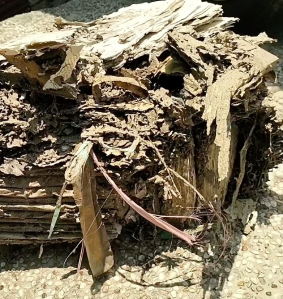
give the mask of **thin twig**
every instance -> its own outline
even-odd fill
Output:
[[[81,268],[83,258],[84,254],[85,248],[84,242],[82,242],[81,252],[80,255],[77,269],[77,273],[78,275]]]
[[[175,171],[173,169],[169,168],[167,169],[178,178],[183,181],[184,184],[193,189],[193,190],[199,197],[202,201],[203,203],[207,203],[207,202],[201,193],[187,180]]]
[[[239,191],[245,175],[246,161],[246,159],[248,148],[250,144],[250,140],[254,130],[256,126],[257,121],[257,117],[256,117],[253,125],[245,142],[240,152],[240,173],[237,179],[237,183],[236,188],[233,194],[231,207],[233,208],[238,197]]]

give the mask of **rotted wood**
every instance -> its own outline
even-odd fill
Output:
[[[46,211],[37,212],[39,211],[32,211],[28,210],[24,211],[11,211],[5,212],[5,211],[1,209],[0,212],[0,219],[8,219],[6,218],[13,219],[18,219],[22,221],[24,224],[27,219],[50,219],[50,221],[51,221],[53,213],[51,212],[47,213]],[[76,217],[79,217],[73,214],[69,213],[61,213],[59,217],[61,219],[76,219]],[[1,231],[1,226],[0,229]]]
[[[51,205],[0,205],[0,209],[1,209],[4,211],[11,211],[9,210],[16,211],[27,211],[46,212],[52,213],[54,212],[56,207]],[[62,205],[61,208],[61,212],[72,212],[76,210],[78,210],[76,206],[68,205]]]
[[[79,242],[81,239],[81,233],[59,233],[54,235],[51,239],[47,239],[44,234],[26,233],[14,233],[0,232],[0,244],[19,244],[23,245],[34,244],[41,244],[45,243],[46,244],[50,243],[55,244],[53,243],[72,242]]]

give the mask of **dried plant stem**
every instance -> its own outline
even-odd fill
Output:
[[[256,117],[253,125],[245,142],[240,152],[240,173],[237,179],[237,183],[236,188],[233,194],[232,201],[232,205],[231,203],[232,208],[232,210],[238,197],[239,191],[245,175],[246,163],[246,159],[248,148],[250,144],[250,140],[254,130],[256,126],[257,121],[257,117]]]

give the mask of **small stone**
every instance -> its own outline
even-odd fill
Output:
[[[63,282],[61,281],[56,281],[55,284],[55,286],[59,286],[63,284]]]
[[[277,285],[273,283],[271,284],[271,288],[277,288]]]
[[[266,292],[267,297],[268,296],[271,296],[273,294],[270,292]]]
[[[6,263],[5,262],[1,262],[1,267],[5,267]]]
[[[174,289],[171,293],[172,297],[175,298],[177,297],[177,293]]]
[[[279,283],[282,284],[283,284],[283,279],[279,279]]]
[[[48,279],[48,280],[52,278],[52,273],[49,273],[46,278]]]
[[[257,278],[259,279],[259,283],[263,285],[267,284],[266,283],[265,279],[262,277]]]
[[[160,281],[163,281],[165,278],[165,274],[163,272],[159,274],[158,277]]]
[[[20,297],[23,297],[24,293],[22,289],[18,291],[20,292],[19,293]]]
[[[247,260],[245,259],[243,259],[242,262],[243,265],[246,265],[247,264]]]
[[[269,273],[267,277],[268,279],[272,279],[273,278],[273,274],[271,273]]]
[[[262,286],[258,286],[257,285],[256,290],[259,292],[263,291],[264,288]]]
[[[254,267],[253,270],[254,273],[257,274],[259,273],[259,270],[258,269]]]
[[[86,283],[82,282],[80,285],[80,289],[84,289],[86,287]]]
[[[253,277],[249,279],[253,282],[251,283],[258,284],[258,280],[254,277]]]
[[[144,255],[140,255],[138,258],[138,260],[143,262],[145,260],[145,256]]]

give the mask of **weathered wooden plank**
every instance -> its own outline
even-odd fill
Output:
[[[0,180],[0,187],[4,187],[13,189],[18,188],[18,189],[22,188],[26,189],[30,188],[51,187],[56,187],[61,188],[64,182],[64,176],[63,171],[61,175],[44,176],[34,177],[19,177],[11,176],[1,177]]]
[[[55,210],[56,206],[52,205],[10,205],[6,204],[8,205],[0,205],[0,210],[1,208],[4,212],[7,211],[31,211],[42,212],[53,213]],[[78,208],[74,205],[62,205],[61,208],[61,212],[73,212],[78,211]]]
[[[16,232],[14,233],[29,232],[41,233],[45,234],[46,239],[47,238],[49,231],[50,227],[50,223],[45,223],[47,224],[41,223],[33,223],[35,224],[29,223],[13,223],[13,226],[9,223],[1,223],[0,221],[1,227],[1,231],[4,232]],[[71,224],[65,225],[67,224],[57,224],[54,233],[56,234],[57,232],[64,233],[62,232],[71,233],[81,233],[81,230],[80,225]]]
[[[28,189],[12,188],[14,189],[8,188],[0,188],[0,198],[3,197],[25,198],[27,199],[32,198],[49,198],[52,196],[57,196],[60,194],[61,190],[62,187],[46,187],[42,188],[36,188]],[[64,194],[63,192],[63,197],[72,197],[73,195],[73,191],[71,190],[65,190]]]

